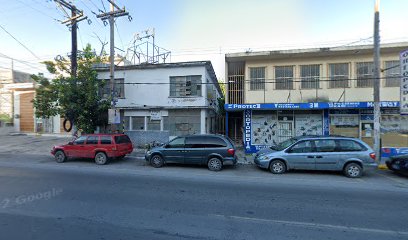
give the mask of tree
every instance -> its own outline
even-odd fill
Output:
[[[101,118],[102,115],[107,113],[110,103],[110,99],[102,99],[97,92],[106,83],[97,79],[97,71],[93,68],[94,64],[100,63],[100,58],[93,53],[89,43],[78,57],[77,77],[76,78],[69,75],[71,71],[69,65],[70,62],[64,58],[60,58],[55,61],[48,61],[44,62],[49,72],[56,75],[56,79],[50,80],[41,75],[34,75],[33,78],[39,85],[36,91],[36,96],[33,102],[36,112],[36,117],[48,118],[59,114],[74,123],[76,127],[86,133],[92,133],[98,125],[106,125],[106,118]]]

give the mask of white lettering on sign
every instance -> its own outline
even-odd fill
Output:
[[[400,93],[400,113],[403,114],[408,114],[408,49],[400,53],[400,63],[401,73],[403,77],[401,78]]]

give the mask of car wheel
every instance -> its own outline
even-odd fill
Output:
[[[222,162],[220,159],[216,158],[211,158],[208,162],[208,169],[212,171],[220,171],[222,168],[223,167]]]
[[[159,155],[153,155],[151,158],[150,162],[153,167],[158,168],[162,167],[164,165],[164,161],[162,157]]]
[[[55,159],[57,163],[62,163],[66,161],[66,156],[64,152],[60,150],[56,152],[55,155]]]
[[[350,178],[358,178],[362,176],[362,169],[360,165],[356,163],[350,163],[345,166],[344,171],[345,176],[349,177]]]
[[[274,160],[270,163],[270,167],[269,169],[272,173],[277,174],[281,174],[285,172],[286,170],[286,166],[284,162],[280,160]]]
[[[107,163],[108,159],[106,154],[102,152],[98,152],[95,156],[94,161],[95,159],[95,163],[99,165],[103,165]]]

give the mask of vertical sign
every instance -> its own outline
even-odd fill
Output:
[[[402,74],[400,89],[400,113],[403,114],[408,114],[408,50],[406,50],[400,53],[400,58],[401,76]]]
[[[244,145],[246,152],[249,152],[251,149],[251,137],[252,133],[251,128],[252,110],[248,109],[247,108],[244,112]]]

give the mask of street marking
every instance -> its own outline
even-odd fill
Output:
[[[408,232],[402,231],[397,231],[378,229],[367,228],[353,227],[338,225],[324,224],[304,222],[295,221],[291,221],[271,219],[253,218],[249,217],[237,216],[229,216],[214,214],[210,214],[209,216],[220,218],[239,220],[241,221],[262,222],[272,224],[290,225],[295,226],[303,227],[318,228],[322,229],[322,228],[346,231],[365,232],[372,233],[376,233],[390,235],[408,236]]]

